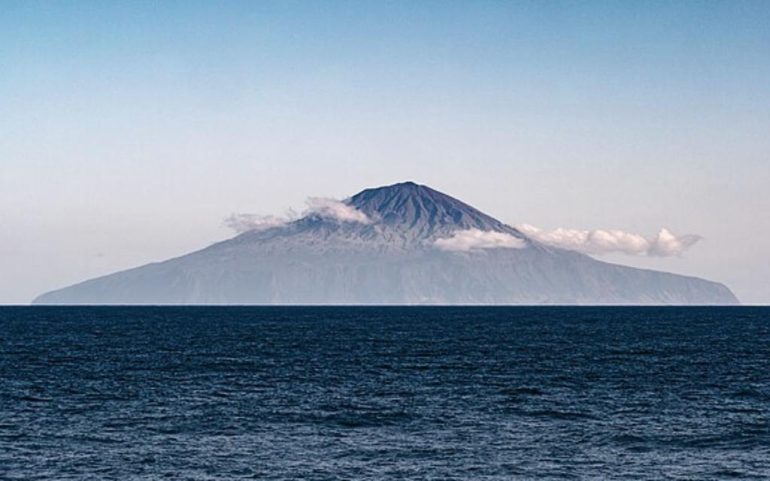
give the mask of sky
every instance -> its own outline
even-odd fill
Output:
[[[6,0],[0,4],[0,304],[24,304],[40,293],[89,278],[186,253],[234,235],[224,220],[233,213],[281,214],[301,207],[308,196],[344,198],[364,189],[410,179],[448,193],[505,222],[547,229],[616,229],[653,236],[664,227],[677,234],[695,234],[703,238],[680,255],[662,257],[616,253],[600,255],[603,260],[708,278],[726,283],[745,304],[770,304],[770,3],[763,1],[534,2],[370,1],[331,2],[57,1]]]

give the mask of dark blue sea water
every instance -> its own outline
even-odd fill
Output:
[[[770,479],[770,308],[44,308],[0,308],[0,479],[80,480],[235,479],[326,480],[693,479]]]

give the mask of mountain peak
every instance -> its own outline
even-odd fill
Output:
[[[472,229],[507,232],[520,235],[516,230],[472,207],[448,195],[424,185],[409,181],[391,185],[367,189],[350,198],[348,203],[365,214],[370,218],[391,228],[402,231],[411,231],[417,238],[425,238],[457,230]]]

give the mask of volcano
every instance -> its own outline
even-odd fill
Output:
[[[203,304],[210,305],[233,304],[505,304],[737,304],[737,299],[725,285],[702,279],[606,263],[577,252],[547,246],[459,200],[420,184],[408,182],[364,190],[339,204],[347,215],[321,210],[282,225],[252,230],[187,255],[93,279],[39,296],[34,304]]]

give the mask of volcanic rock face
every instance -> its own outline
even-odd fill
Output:
[[[366,190],[344,201],[347,207],[356,210],[355,220],[316,212],[282,226],[252,231],[177,258],[112,274],[42,295],[33,302],[37,304],[734,304],[738,301],[725,285],[700,279],[609,264],[575,252],[544,246],[509,226],[453,198],[422,185],[409,182]]]

